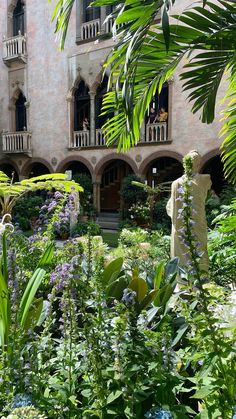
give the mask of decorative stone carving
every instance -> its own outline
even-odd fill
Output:
[[[57,160],[56,156],[55,158],[54,156],[51,160],[51,164],[54,166],[56,166],[58,161]]]
[[[92,164],[95,165],[97,161],[97,158],[94,156],[92,156],[91,159]]]
[[[139,154],[138,153],[135,157],[135,161],[138,163],[140,163],[142,160],[142,156]]]

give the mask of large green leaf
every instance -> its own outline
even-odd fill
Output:
[[[116,280],[120,273],[122,268],[123,262],[123,258],[117,258],[109,263],[105,268],[102,277],[102,283],[106,285],[107,284]]]
[[[5,344],[8,336],[8,335],[10,323],[9,306],[9,299],[7,285],[0,269],[0,317],[1,323],[0,321],[0,326],[1,344],[3,348]]]
[[[148,289],[148,287],[146,281],[142,278],[138,277],[134,277],[128,286],[128,288],[129,288],[136,292],[136,298],[139,304],[143,299],[144,299],[147,293]]]
[[[37,268],[27,285],[24,293],[21,300],[20,305],[20,312],[19,317],[20,323],[23,327],[24,326],[26,321],[27,315],[34,298],[37,291],[39,287],[40,286],[46,272],[44,269],[38,268]]]

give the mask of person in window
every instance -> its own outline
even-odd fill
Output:
[[[83,124],[82,122],[83,127],[83,131],[88,131],[89,129],[89,122],[88,118],[85,117],[83,120]]]
[[[162,107],[159,112],[158,118],[158,122],[167,122],[168,117],[168,113],[164,110],[166,109]]]
[[[155,123],[157,118],[157,114],[154,108],[152,106],[150,109],[148,123],[149,124]]]

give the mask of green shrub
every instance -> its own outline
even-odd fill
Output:
[[[88,233],[88,229],[90,229],[90,234],[93,236],[99,235],[101,234],[101,230],[100,226],[96,223],[91,221],[87,221],[85,222],[80,222],[72,229],[71,236],[73,237],[86,235]]]
[[[168,199],[169,198],[162,198],[162,199],[156,202],[154,206],[153,217],[153,222],[152,229],[157,230],[161,230],[166,234],[170,234],[171,228],[171,220],[166,211],[166,207]]]
[[[148,195],[146,191],[145,191],[140,187],[136,186],[132,184],[133,181],[142,182],[142,180],[137,176],[133,174],[130,174],[124,178],[122,184],[120,194],[126,204],[130,206],[139,203],[145,203],[147,200]]]
[[[18,200],[14,208],[13,213],[13,219],[15,223],[18,223],[20,228],[24,231],[26,231],[31,229],[31,223],[34,218],[38,218],[40,209],[45,199],[41,196],[33,194],[28,194],[27,197],[23,197]]]

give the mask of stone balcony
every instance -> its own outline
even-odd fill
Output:
[[[88,22],[83,23],[81,27],[81,37],[82,41],[85,41],[91,39],[96,38],[101,29],[101,23],[100,19],[96,19]]]
[[[32,134],[28,131],[21,131],[17,132],[6,132],[2,133],[2,152],[5,154],[11,155],[16,154],[24,154],[29,156],[29,158],[32,154],[31,139]]]
[[[27,53],[26,36],[22,35],[19,31],[19,35],[10,38],[4,39],[3,40],[3,60],[6,65],[10,67],[11,63],[17,61],[21,63],[26,63],[27,59]]]
[[[74,131],[73,136],[68,148],[71,149],[79,149],[103,147],[106,146],[106,143],[104,135],[101,129],[96,129],[94,137],[90,131]],[[171,142],[168,138],[168,127],[166,121],[161,123],[146,124],[144,138],[141,139],[139,143],[141,145],[156,145]]]

